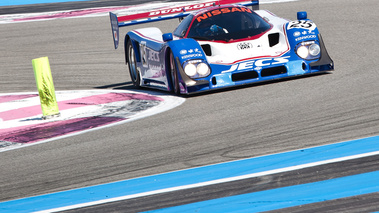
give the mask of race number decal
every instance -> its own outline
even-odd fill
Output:
[[[300,28],[304,29],[313,30],[317,27],[316,26],[313,22],[306,20],[299,20],[297,21],[292,21],[288,23],[287,30],[289,30],[295,28]]]
[[[142,60],[142,63],[143,67],[148,67],[147,58],[146,41],[141,41],[140,44],[140,53],[142,57],[141,56]]]

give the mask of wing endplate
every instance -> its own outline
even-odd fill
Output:
[[[114,45],[116,50],[118,48],[119,40],[119,27],[118,23],[119,25],[118,19],[116,14],[110,12],[110,18],[111,26],[113,37]]]

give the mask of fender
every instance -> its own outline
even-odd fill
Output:
[[[318,40],[319,31],[315,23],[308,19],[304,20],[301,20],[293,21],[286,23],[284,27],[287,32],[287,36],[290,43],[292,47],[294,47],[299,43],[310,40]]]
[[[322,66],[326,66],[328,70],[334,70],[334,63],[330,56],[329,55],[325,47],[323,40],[321,36],[321,34],[319,34],[318,37],[321,49],[321,57],[318,61],[310,63],[310,66],[313,67]]]
[[[126,64],[130,61],[128,61],[127,44],[130,39],[135,53],[136,55],[136,60],[137,62],[141,62],[141,58],[140,54],[139,47],[136,43],[136,42],[131,39],[128,34],[125,35],[124,44],[125,60]]]
[[[199,60],[199,59],[204,61],[207,62],[206,57],[206,56],[199,43],[195,40],[191,38],[185,38],[187,39],[174,40],[167,42],[167,43],[173,54],[178,68],[178,72],[181,79],[184,84],[183,87],[184,85],[186,92],[184,93],[188,93],[187,88],[187,86],[194,86],[209,85],[209,81],[205,80],[194,80],[187,76],[184,71],[182,66],[184,62],[188,61],[189,60]]]
[[[178,58],[180,63],[182,64],[187,61],[190,60],[196,60],[200,59],[206,61],[206,56],[204,52],[199,43],[195,40],[191,38],[185,38],[187,39],[173,40],[168,42],[167,45],[169,46],[173,53],[175,58],[177,57]]]
[[[131,31],[126,34],[131,38],[131,39],[140,43],[143,41],[146,43],[146,46],[155,51],[161,51],[161,50],[165,44],[164,43],[162,39],[162,33],[159,29],[155,27],[150,27],[152,28],[142,28]]]

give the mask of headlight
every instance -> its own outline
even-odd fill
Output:
[[[185,65],[184,70],[187,75],[191,77],[195,76],[197,73],[197,69],[195,65],[191,63],[189,63]]]
[[[315,56],[319,55],[320,53],[320,46],[317,44],[313,44],[309,46],[309,51],[310,55]]]
[[[302,42],[297,45],[295,49],[296,52],[298,56],[304,59],[309,60],[313,60],[319,58],[321,50],[319,44],[315,43],[318,41],[305,41],[307,42]]]
[[[206,64],[202,62],[203,63],[199,63],[197,66],[197,73],[201,76],[205,76],[209,75],[210,71],[209,66]]]
[[[308,52],[309,54],[308,48],[305,46],[301,46],[297,49],[297,53],[301,58],[306,59],[308,56]]]
[[[200,78],[208,76],[210,73],[211,72],[209,67],[208,64],[207,64],[201,60],[192,60],[185,62],[183,66],[185,72],[189,77],[194,78]]]

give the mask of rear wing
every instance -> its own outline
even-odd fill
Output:
[[[259,0],[244,1],[238,0],[214,0],[212,1],[208,1],[201,3],[194,4],[190,4],[179,7],[174,7],[166,8],[159,10],[129,15],[122,16],[118,16],[110,11],[110,19],[113,37],[115,49],[119,48],[118,47],[119,41],[119,27],[129,26],[139,24],[145,23],[165,20],[177,18],[182,18],[189,15],[191,12],[212,6],[230,4],[239,4],[245,6],[253,6],[254,11],[255,10],[259,9]]]

